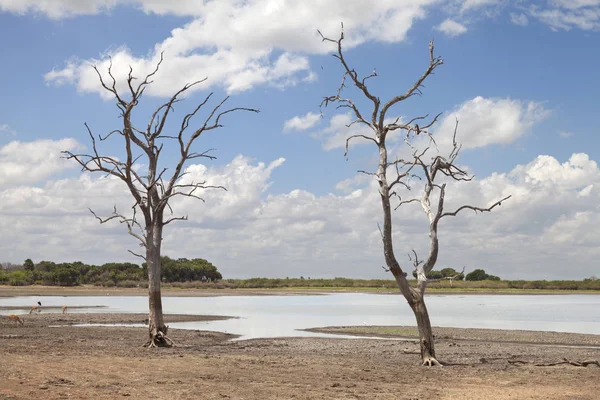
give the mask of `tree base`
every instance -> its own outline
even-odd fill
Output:
[[[155,333],[151,333],[150,338],[143,346],[147,348],[166,347],[173,347],[174,343],[167,335],[167,328],[165,325],[164,331],[158,331]]]
[[[430,356],[427,357],[423,358],[422,366],[428,366],[426,367],[437,366],[441,367],[444,365],[435,358]]]

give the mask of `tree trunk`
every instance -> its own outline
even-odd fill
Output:
[[[413,297],[414,301],[410,305],[415,315],[419,333],[420,351],[423,365],[426,366],[441,365],[436,359],[433,334],[427,308],[424,301],[423,295],[419,294],[415,294]]]
[[[148,266],[149,290],[149,339],[145,346],[148,347],[170,347],[173,343],[167,336],[168,326],[165,325],[163,319],[161,289],[161,261],[160,256],[162,237],[162,227],[153,226],[147,241],[146,261]]]
[[[402,294],[409,304],[415,315],[420,337],[420,343],[422,362],[424,366],[441,365],[435,358],[435,354],[432,329],[427,309],[424,300],[424,291],[411,288],[406,278],[406,273],[402,270],[395,257],[393,248],[392,225],[389,185],[387,181],[387,150],[385,146],[385,140],[384,135],[379,145],[380,159],[377,174],[382,205],[384,221],[382,233],[382,238],[384,249],[384,255],[387,267],[393,275]],[[435,240],[437,245],[437,236],[431,239]],[[437,250],[434,256],[437,259]]]

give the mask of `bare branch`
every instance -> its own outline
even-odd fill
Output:
[[[455,216],[461,211],[467,209],[473,210],[475,212],[489,212],[494,208],[498,206],[501,206],[502,202],[510,198],[513,195],[509,195],[491,205],[490,207],[486,208],[475,207],[473,206],[468,205],[464,205],[458,208],[456,211],[452,212],[443,213],[440,217],[440,218],[448,216]]]
[[[375,69],[372,74],[362,79],[359,79],[357,72],[349,67],[344,57],[342,49],[342,42],[344,39],[343,23],[342,22],[340,37],[337,41],[326,37],[319,31],[318,31],[323,41],[331,42],[337,44],[337,54],[333,54],[341,63],[345,70],[344,78],[336,96],[339,100],[339,94],[344,86],[345,76],[349,76],[356,87],[360,89],[363,93],[373,104],[373,111],[370,125],[374,127],[377,123],[376,119],[380,104],[380,100],[370,92],[364,81],[370,78],[377,76]],[[360,115],[355,106],[351,103],[353,108],[357,114],[357,117],[367,123]]]
[[[377,174],[372,172],[368,172],[363,170],[359,170],[356,172],[361,173],[362,173],[366,175],[372,176],[376,176]]]
[[[400,199],[400,201],[397,206],[396,206],[394,210],[396,210],[401,206],[405,204],[416,202],[420,202],[420,199],[415,198],[408,200],[401,200],[402,199],[398,196]]]
[[[187,216],[184,216],[180,217],[175,217],[171,218],[166,221],[165,221],[163,225],[166,225],[174,221],[180,221],[178,220],[187,221],[188,219],[188,217]]]
[[[420,94],[420,88],[429,75],[431,75],[435,69],[439,66],[443,64],[443,59],[440,57],[434,57],[434,43],[432,39],[429,44],[429,52],[430,58],[429,65],[425,72],[421,76],[413,85],[413,86],[408,89],[405,94],[395,97],[389,101],[382,107],[379,118],[380,129],[383,129],[383,123],[385,119],[386,114],[390,107],[397,103],[402,101],[416,94]]]
[[[352,139],[359,138],[374,142],[376,144],[378,144],[376,139],[373,138],[365,135],[360,134],[356,134],[347,138],[345,144],[345,150],[344,157],[347,157],[349,149],[349,143]]]
[[[146,257],[137,253],[133,252],[133,251],[128,249],[128,252],[137,257],[139,257],[145,260],[146,260]]]

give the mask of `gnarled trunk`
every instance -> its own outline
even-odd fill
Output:
[[[423,364],[425,366],[441,365],[436,358],[435,352],[434,339],[430,321],[427,308],[425,304],[423,296],[421,294],[417,294],[413,297],[414,301],[410,305],[416,318],[419,334],[420,351]]]
[[[435,356],[433,336],[427,308],[424,301],[424,291],[416,289],[410,287],[406,278],[406,274],[401,268],[396,259],[394,254],[392,232],[392,224],[389,185],[387,181],[387,174],[388,156],[384,137],[380,136],[382,139],[379,145],[380,159],[377,174],[382,205],[384,221],[382,234],[382,238],[384,249],[384,255],[388,269],[392,272],[400,290],[414,312],[419,332],[422,363],[427,366],[440,365]],[[437,259],[437,251],[435,255]]]
[[[152,232],[148,235],[146,257],[148,267],[149,289],[149,339],[145,346],[148,347],[170,347],[173,343],[167,336],[168,326],[165,325],[163,319],[161,289],[161,266],[160,253],[162,233],[162,227],[158,226],[152,226]]]

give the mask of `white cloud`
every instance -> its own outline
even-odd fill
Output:
[[[545,8],[537,4],[531,5],[528,9],[529,15],[540,20],[548,25],[554,30],[568,30],[575,28],[585,30],[596,31],[600,30],[600,1],[594,0],[551,0]]]
[[[458,36],[467,32],[467,27],[451,19],[445,19],[441,24],[436,27],[436,29],[442,32],[451,37]]]
[[[0,11],[6,11],[19,14],[32,13],[44,14],[53,19],[57,19],[81,15],[96,14],[100,12],[106,11],[113,7],[119,3],[128,3],[131,1],[125,0],[33,0],[0,0]]]
[[[10,135],[14,137],[15,135],[16,137],[16,131],[13,129],[7,124],[0,124],[0,133],[2,133]]]
[[[157,44],[150,55],[139,57],[124,47],[111,50],[97,59],[87,60],[70,59],[65,66],[48,72],[45,77],[47,82],[58,84],[71,83],[83,92],[98,92],[103,94],[96,75],[88,64],[96,64],[101,72],[106,74],[109,55],[113,60],[113,72],[119,81],[123,81],[131,65],[136,76],[143,76],[153,70],[159,58],[160,52],[164,51],[165,61],[147,93],[156,96],[172,95],[173,90],[189,82],[210,77],[202,89],[212,85],[220,85],[230,92],[246,90],[256,85],[271,84],[281,87],[297,84],[300,80],[312,80],[315,76],[308,62],[307,54],[322,54],[331,51],[331,46],[322,43],[316,31],[320,28],[325,35],[338,36],[342,20],[347,32],[345,44],[347,50],[366,41],[398,42],[403,40],[414,21],[426,16],[426,8],[438,0],[413,0],[406,2],[383,0],[374,3],[367,0],[356,0],[350,8],[344,0],[291,2],[282,3],[257,0],[250,1],[224,0],[208,2],[187,2],[179,9],[179,2],[150,1],[136,2],[147,12],[186,14],[196,18],[182,27],[173,30],[170,37]],[[73,10],[77,8],[67,1],[60,3],[62,8]],[[20,8],[24,12],[35,6],[29,2]],[[90,6],[89,10],[101,10]]]
[[[527,133],[532,126],[548,116],[549,112],[539,103],[531,101],[525,102],[508,98],[504,99],[485,98],[478,96],[461,104],[446,114],[444,118],[430,129],[433,133],[437,146],[442,154],[448,153],[451,149],[456,119],[460,120],[456,139],[463,144],[463,149],[473,149],[495,144],[509,144]],[[373,137],[373,132],[369,127],[363,124],[354,124],[348,127],[353,120],[351,113],[333,115],[325,129],[311,136],[321,140],[325,150],[345,147],[347,137],[360,134]],[[387,137],[390,144],[399,143],[401,148],[395,149],[389,148],[392,153],[398,150],[404,153],[397,156],[409,156],[410,149],[398,141],[401,135],[401,131],[395,131]],[[430,139],[424,134],[415,139],[414,144],[417,148],[427,147]],[[350,146],[371,143],[359,138],[351,141]],[[393,118],[388,118],[387,122],[391,122]]]
[[[489,6],[496,5],[501,3],[501,0],[463,0],[461,8],[461,12],[469,11],[475,9]]]
[[[344,148],[346,145],[346,139],[354,135],[363,135],[373,137],[373,131],[367,125],[358,123],[352,124],[354,120],[352,113],[345,113],[332,116],[328,126],[321,131],[310,135],[321,140],[323,148],[328,151],[337,148]],[[349,142],[349,147],[370,142],[361,138],[355,138]]]
[[[322,117],[318,114],[309,112],[303,116],[296,116],[290,119],[285,121],[284,126],[284,131],[296,130],[301,131],[306,130],[311,128],[317,124]]]
[[[513,169],[513,174],[518,175],[527,182],[537,185],[562,186],[568,189],[579,189],[586,186],[597,177],[598,167],[595,161],[589,159],[588,155],[583,153],[573,154],[567,162],[561,164],[554,158],[550,156],[540,156],[532,163],[524,167],[520,166]]]
[[[215,263],[226,276],[376,276],[390,278],[380,268],[383,263],[381,244],[377,223],[382,219],[376,181],[363,176],[353,177],[337,185],[344,195],[330,194],[319,196],[301,189],[279,194],[268,194],[272,171],[285,166],[283,158],[264,164],[239,155],[224,167],[190,165],[185,179],[201,179],[213,184],[223,184],[229,191],[212,190],[202,193],[206,203],[185,198],[173,203],[175,214],[190,216],[188,221],[169,225],[164,232],[164,253],[177,257],[204,257]],[[464,203],[485,206],[509,194],[513,197],[489,214],[460,213],[459,217],[444,219],[440,227],[441,244],[439,266],[459,267],[466,264],[468,269],[483,268],[490,273],[508,278],[582,278],[597,273],[595,260],[600,233],[600,193],[596,188],[600,182],[600,172],[597,163],[584,154],[574,154],[563,163],[549,156],[541,156],[504,174],[493,174],[481,180],[448,185],[446,198],[448,211]],[[115,178],[84,174],[80,177],[50,181],[39,187],[22,185],[0,189],[0,218],[11,230],[0,230],[0,252],[6,260],[17,262],[26,258],[62,261],[80,260],[98,263],[127,259],[138,262],[125,251],[138,245],[118,223],[101,225],[86,211],[89,206],[100,215],[109,214],[115,204],[119,210],[128,210],[132,202],[126,187]],[[419,205],[402,206],[394,215],[396,248],[399,261],[405,266],[408,262],[402,255],[414,248],[423,255],[428,242],[426,220]],[[570,260],[566,269],[564,259]]]
[[[60,171],[67,168],[76,166],[61,158],[60,151],[77,149],[81,145],[74,139],[68,138],[56,141],[52,140],[38,140],[31,142],[25,142],[13,141],[1,147],[0,148],[0,189],[4,186],[19,185],[35,183]]]
[[[558,133],[561,138],[566,139],[572,137],[574,134],[571,132],[565,131],[561,131]]]
[[[600,0],[550,0],[550,4],[561,7],[569,9],[577,9],[587,7],[600,6]]]
[[[511,12],[510,17],[512,23],[520,26],[524,26],[528,25],[528,19],[526,15],[522,13],[516,14],[517,13],[512,13]]]
[[[447,114],[438,126],[434,128],[436,142],[442,147],[451,145],[456,119],[459,119],[458,139],[463,145],[464,149],[483,147],[492,144],[506,144],[511,143],[528,132],[533,125],[548,116],[549,112],[539,103],[531,101],[526,103],[518,100],[485,98],[478,96],[460,105],[453,111]]]

